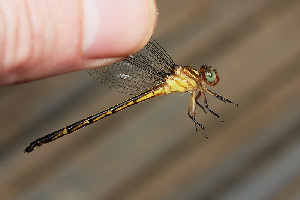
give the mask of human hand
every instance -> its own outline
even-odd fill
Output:
[[[7,85],[30,81],[65,73],[73,71],[86,69],[95,66],[104,66],[120,60],[125,57],[140,50],[147,42],[151,37],[156,21],[156,7],[155,0],[45,0],[0,0],[0,85]]]

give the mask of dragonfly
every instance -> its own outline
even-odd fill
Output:
[[[227,102],[237,106],[237,104],[210,90],[206,85],[213,86],[217,85],[220,80],[216,70],[212,66],[203,65],[197,70],[189,66],[176,65],[169,55],[152,37],[144,48],[135,54],[117,63],[101,67],[86,70],[89,74],[103,84],[117,91],[128,94],[133,95],[133,97],[93,115],[51,133],[32,142],[25,148],[24,152],[28,153],[46,144],[71,133],[131,106],[155,97],[176,92],[187,92],[191,94],[188,109],[188,115],[195,124],[197,132],[197,126],[201,127],[206,138],[205,127],[196,120],[195,116],[196,106],[199,106],[204,112],[208,111],[218,118],[223,122],[219,115],[209,108],[205,94],[207,93],[226,103]],[[203,99],[204,106],[198,102],[199,97]]]

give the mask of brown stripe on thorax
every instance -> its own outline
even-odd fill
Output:
[[[195,79],[198,79],[200,76],[198,72],[199,71],[197,71],[194,69],[188,66],[184,66],[183,68],[182,66],[183,71],[186,75],[187,76],[191,76]]]

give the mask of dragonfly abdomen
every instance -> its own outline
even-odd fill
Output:
[[[170,91],[164,82],[161,84],[156,86],[144,92],[111,107],[98,113],[72,124],[67,126],[66,127],[51,133],[47,135],[32,142],[24,151],[28,153],[41,146],[57,139],[64,136],[65,135],[72,133],[84,127],[100,120],[104,118],[120,111],[131,106],[139,103],[154,97],[157,96],[163,95],[170,92]]]

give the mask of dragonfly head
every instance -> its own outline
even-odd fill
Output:
[[[208,85],[213,86],[214,86],[219,83],[219,78],[217,74],[217,71],[213,68],[210,66],[203,65],[200,69],[200,73],[203,79]]]

